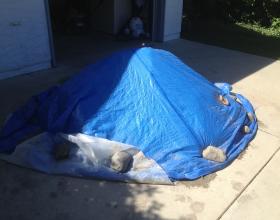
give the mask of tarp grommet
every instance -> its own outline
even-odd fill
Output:
[[[229,104],[229,103],[228,99],[223,96],[224,95],[219,95],[219,101],[224,105],[228,106]]]

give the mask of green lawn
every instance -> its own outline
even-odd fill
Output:
[[[220,22],[214,21],[216,22],[202,21],[196,22],[187,28],[187,24],[183,21],[182,33],[182,37],[189,40],[196,41],[217,46],[231,49],[276,59],[280,59],[280,29],[267,29],[260,27],[256,25],[252,25],[240,23],[236,24],[227,24]]]

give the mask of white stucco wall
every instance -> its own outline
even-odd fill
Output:
[[[154,10],[153,21],[153,32],[152,37],[154,41],[157,41],[162,42],[170,40],[179,39],[179,37],[180,39],[183,8],[183,0],[154,0],[153,3]]]
[[[164,25],[164,32],[163,41],[166,41],[180,38],[181,29],[182,17],[183,4],[183,0],[165,0],[165,6]]]
[[[39,70],[51,67],[51,57],[48,32],[44,0],[1,0],[0,3],[0,79],[20,74]]]

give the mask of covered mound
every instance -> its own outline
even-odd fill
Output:
[[[150,48],[141,48],[121,51],[86,68],[79,74],[62,85],[48,90],[32,98],[28,103],[13,114],[6,123],[1,133],[0,140],[0,152],[5,153],[1,157],[8,161],[47,172],[83,176],[90,176],[114,180],[134,180],[144,182],[167,182],[176,180],[195,179],[223,168],[236,158],[254,136],[257,129],[257,123],[253,108],[249,102],[242,96],[231,92],[230,86],[226,84],[213,84],[194,71],[169,52]],[[134,149],[134,153],[127,153],[135,158],[130,169],[123,172],[118,172],[109,165],[113,154],[128,149]],[[74,143],[67,158],[63,160],[56,160],[53,155],[54,147],[62,139]],[[218,150],[213,156],[212,148]]]

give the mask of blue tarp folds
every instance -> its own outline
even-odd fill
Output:
[[[52,134],[61,133],[69,134],[80,133],[132,145],[142,151],[146,157],[153,159],[166,173],[171,180],[195,179],[223,168],[236,158],[254,136],[257,129],[257,123],[252,105],[242,96],[230,93],[230,86],[226,84],[213,84],[194,71],[169,52],[150,48],[142,48],[121,51],[86,68],[79,74],[62,85],[48,90],[34,97],[10,117],[1,133],[0,140],[0,153],[12,153],[17,145],[22,141],[39,130],[47,131]],[[215,146],[223,150],[227,157],[226,162],[218,163],[202,158],[202,151],[209,145]],[[230,104],[226,105],[219,101],[219,95],[224,96]],[[249,126],[250,132],[244,134],[243,129],[245,125]],[[254,116],[253,121],[248,118],[248,112]]]

